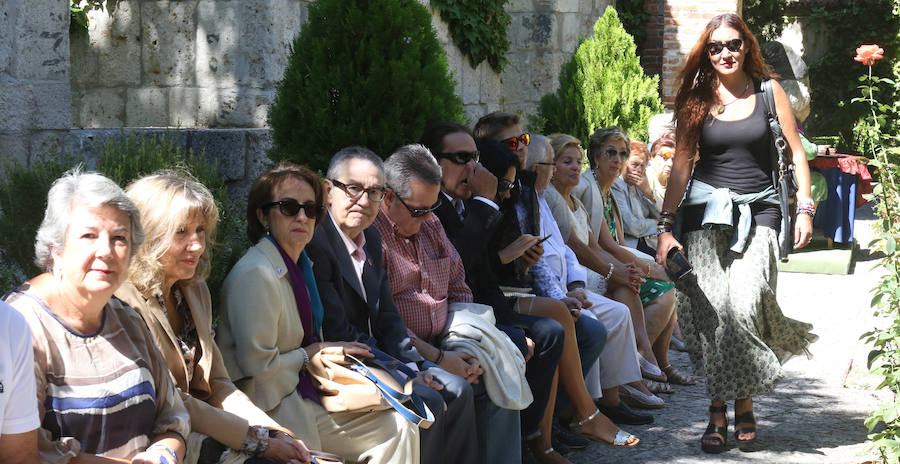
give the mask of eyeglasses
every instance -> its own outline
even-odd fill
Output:
[[[622,159],[626,159],[630,156],[629,152],[625,151],[618,151],[612,148],[609,148],[604,152],[607,157],[611,160],[615,159],[617,156]]]
[[[334,185],[344,191],[344,192],[350,199],[355,201],[359,199],[363,193],[367,194],[370,201],[375,202],[380,202],[384,199],[386,191],[385,187],[374,187],[367,189],[365,189],[361,186],[353,184],[345,184],[334,179],[329,179]]]
[[[294,200],[282,200],[265,204],[261,207],[265,210],[268,210],[274,206],[277,206],[281,214],[287,217],[295,217],[302,209],[307,218],[316,219],[324,210],[324,206],[313,203],[308,203],[302,204]]]
[[[459,151],[447,153],[442,153],[437,155],[436,159],[447,159],[456,164],[462,165],[466,164],[470,161],[478,162],[480,158],[480,152],[476,150],[471,152],[465,151]]]
[[[741,38],[736,38],[724,42],[712,41],[706,44],[706,49],[710,55],[714,56],[719,54],[726,48],[733,53],[737,53],[741,48],[743,43]]]
[[[416,218],[424,216],[431,212],[432,212],[439,208],[441,204],[441,198],[439,195],[437,202],[432,206],[428,208],[420,209],[415,209],[406,204],[404,200],[394,191],[394,195],[400,202],[408,211],[411,217]]]
[[[530,133],[523,133],[517,137],[512,137],[505,139],[501,140],[502,143],[506,143],[511,151],[517,151],[520,146],[528,146],[530,143]]]
[[[515,184],[505,179],[500,178],[502,179],[498,179],[498,183],[497,192],[498,194],[506,192],[512,190]]]

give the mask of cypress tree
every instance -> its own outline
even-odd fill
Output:
[[[646,140],[650,118],[663,110],[658,91],[658,76],[648,77],[641,68],[632,36],[625,31],[614,8],[608,6],[605,13],[595,24],[592,36],[582,39],[572,59],[562,66],[560,74],[560,86],[556,93],[544,95],[539,106],[539,118],[545,121],[543,129],[545,133],[560,132],[567,133],[586,141],[595,129],[615,125],[619,126],[632,137]]]
[[[288,159],[316,170],[324,170],[333,153],[347,145],[364,145],[384,157],[399,146],[417,140],[428,123],[439,121],[465,122],[461,99],[454,94],[454,83],[449,73],[446,58],[432,27],[430,12],[415,0],[318,0],[309,5],[309,19],[294,42],[288,64],[269,115],[269,122],[273,130],[273,147],[269,155],[273,160]]]

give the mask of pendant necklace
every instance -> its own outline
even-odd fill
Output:
[[[717,115],[722,115],[725,111],[727,106],[728,106],[743,98],[750,87],[751,80],[748,80],[744,88],[740,93],[739,96],[734,97],[733,100],[727,103],[720,104],[716,107],[715,111]]]

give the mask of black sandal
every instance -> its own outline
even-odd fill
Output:
[[[722,452],[726,449],[727,441],[727,431],[728,427],[727,412],[727,406],[724,404],[720,406],[709,406],[709,410],[710,414],[721,413],[725,416],[725,422],[724,426],[719,426],[710,422],[705,432],[701,438],[701,448],[705,453],[718,454]],[[704,439],[710,441],[715,439],[716,443],[703,442]],[[720,436],[713,436],[715,434]]]
[[[750,410],[739,414],[735,413],[735,428],[739,423],[752,424],[752,426],[745,426],[735,430],[734,435],[740,449],[745,449],[754,443],[758,435],[756,423],[754,414],[752,410]],[[740,434],[750,434],[750,432],[754,434],[753,438],[747,439],[741,439]]]

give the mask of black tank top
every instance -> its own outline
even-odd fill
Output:
[[[725,187],[739,194],[760,192],[772,185],[771,155],[768,146],[770,139],[763,94],[758,83],[754,83],[755,87],[755,104],[753,112],[747,117],[739,120],[727,121],[716,119],[711,115],[704,121],[699,142],[699,159],[694,169],[692,177],[715,187]],[[780,212],[778,205],[766,205],[752,204],[753,224],[779,230]],[[699,230],[705,204],[685,208],[682,231]]]

